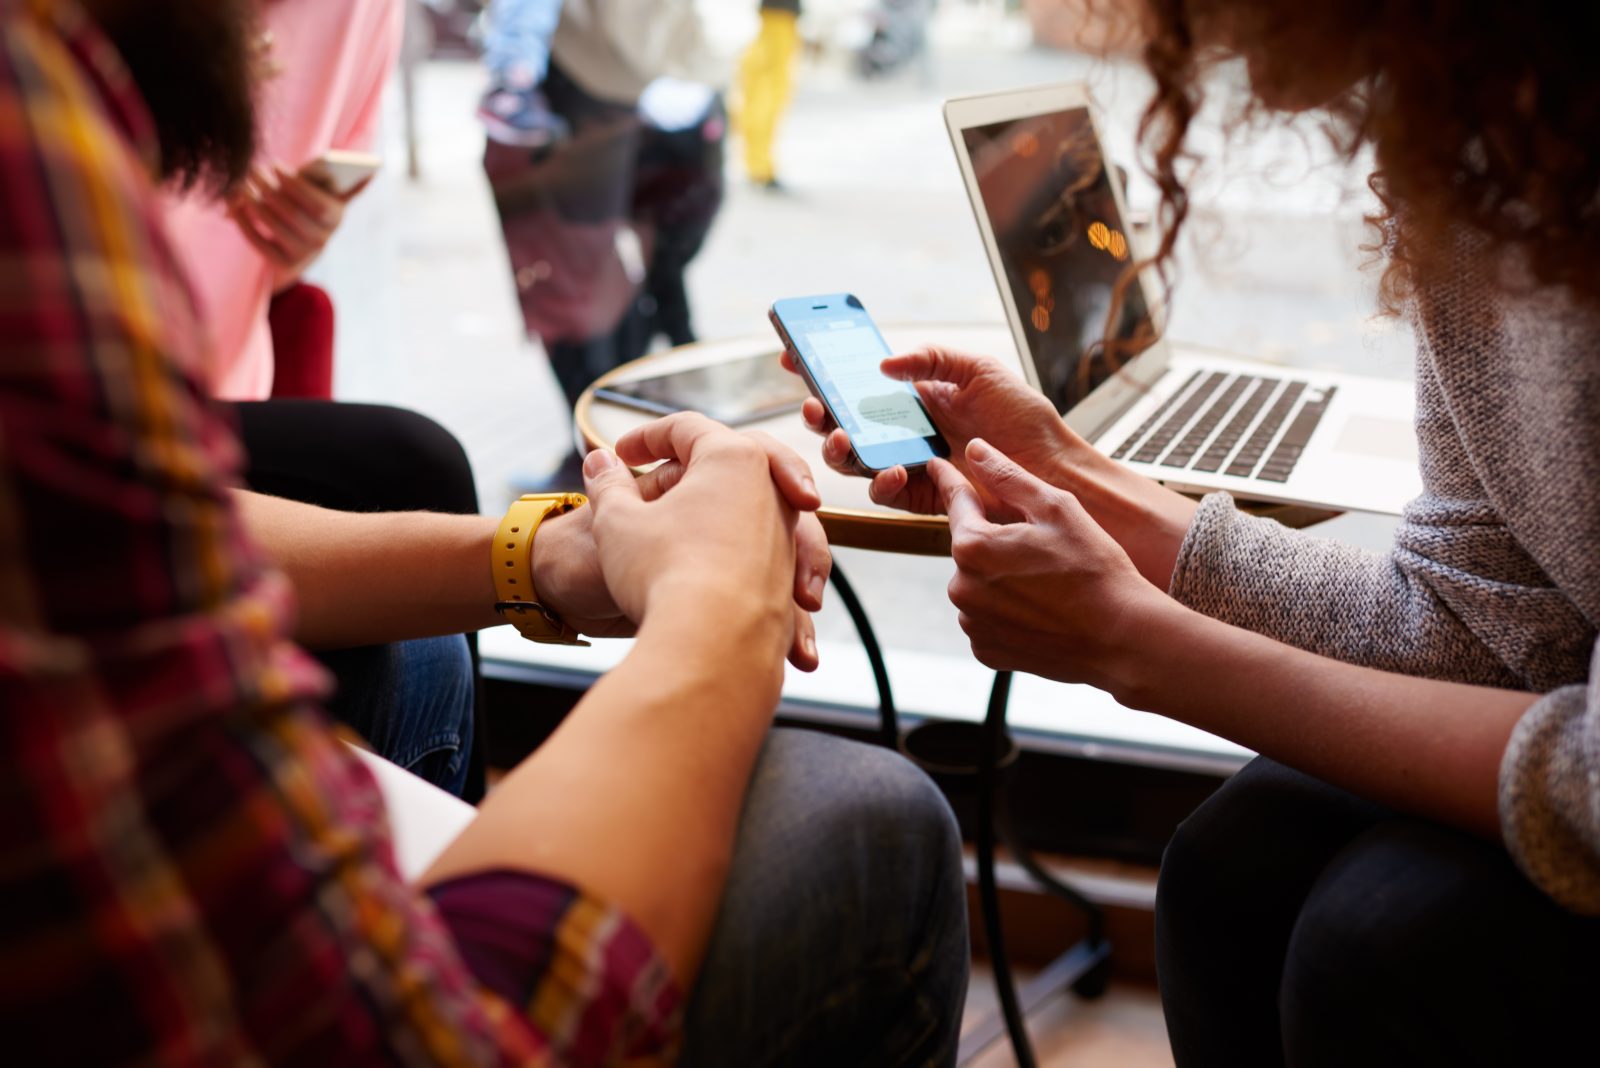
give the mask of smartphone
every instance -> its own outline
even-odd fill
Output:
[[[949,454],[949,447],[929,417],[916,390],[910,384],[887,378],[880,369],[881,361],[892,353],[859,299],[848,293],[778,300],[768,314],[782,341],[798,358],[799,367],[812,393],[823,403],[833,420],[848,433],[858,466],[866,472],[878,472],[900,465],[913,468]]]
[[[338,150],[329,150],[307,167],[307,176],[339,197],[349,196],[366,181],[378,172],[382,164],[381,157],[367,153]]]

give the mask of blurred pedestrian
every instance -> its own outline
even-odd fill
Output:
[[[889,76],[911,63],[917,62],[924,85],[931,87],[933,82],[928,46],[928,25],[934,6],[934,0],[875,0],[873,7],[865,16],[870,33],[856,52],[856,69],[865,80]]]
[[[506,145],[535,148],[556,143],[570,134],[570,123],[552,109],[543,87],[548,71],[552,41],[560,21],[563,0],[495,0],[487,14],[484,61],[491,79],[477,112],[491,139]]]
[[[542,342],[558,384],[570,405],[601,374],[644,353],[659,335],[679,345],[694,340],[683,274],[701,246],[723,198],[723,147],[727,123],[721,94],[702,80],[708,65],[694,0],[567,0],[552,43],[543,89],[552,112],[567,122],[571,134],[557,145],[529,150],[490,139],[484,160],[503,228],[527,333]],[[579,458],[575,454],[553,478],[570,479]],[[522,478],[517,491],[530,492],[544,483]]]
[[[777,129],[792,97],[794,64],[800,41],[797,24],[800,11],[800,0],[759,0],[760,30],[741,60],[739,74],[740,106],[738,120],[743,139],[746,171],[752,182],[765,189],[779,192],[783,187],[777,176],[773,150]]]

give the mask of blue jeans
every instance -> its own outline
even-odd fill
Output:
[[[466,781],[473,737],[475,684],[466,638],[454,635],[378,646],[319,653],[319,659],[337,678],[337,690],[327,705],[329,713],[361,735],[377,754],[459,797]]]
[[[520,88],[533,87],[544,80],[548,66],[551,42],[559,22],[563,0],[494,0],[488,16],[484,61],[495,80]]]
[[[719,916],[688,1012],[683,1066],[921,1066],[954,1064],[968,973],[967,921],[959,833],[945,798],[925,775],[890,751],[811,732],[774,730],[751,780]]]

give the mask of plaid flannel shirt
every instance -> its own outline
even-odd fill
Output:
[[[0,0],[0,828],[0,1033],[13,1063],[581,1064],[665,1058],[676,1040],[677,994],[647,939],[621,915],[557,882],[545,883],[526,998],[516,1006],[493,995],[468,971],[431,902],[398,877],[377,788],[315,707],[324,683],[319,669],[287,640],[293,604],[287,581],[250,546],[229,499],[240,456],[198,384],[203,342],[191,300],[159,226],[153,123],[117,54],[70,0]]]

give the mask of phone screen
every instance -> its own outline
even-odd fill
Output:
[[[879,471],[900,464],[913,466],[948,452],[912,385],[887,378],[880,370],[881,361],[892,353],[858,299],[846,294],[782,300],[773,305],[773,317],[802,360],[810,384],[838,424],[846,431],[862,464]]]

